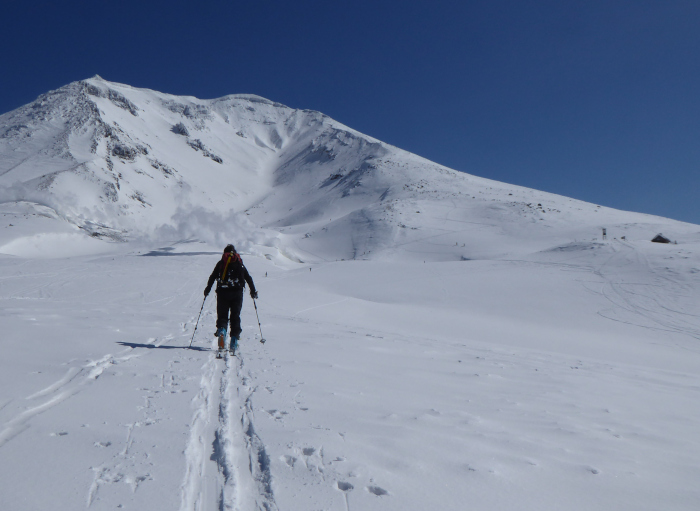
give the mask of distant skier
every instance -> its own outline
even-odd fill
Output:
[[[225,349],[225,338],[230,316],[230,350],[234,353],[237,348],[239,337],[241,333],[240,316],[243,300],[243,293],[246,283],[249,285],[251,298],[256,299],[258,295],[251,277],[244,265],[240,256],[235,250],[234,246],[229,243],[224,250],[222,258],[217,263],[209,278],[207,286],[204,291],[204,297],[208,296],[215,280],[217,284],[217,310],[216,335],[218,339],[218,346],[220,350]]]

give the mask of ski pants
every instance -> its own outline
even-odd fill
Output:
[[[241,327],[240,316],[243,300],[243,289],[239,292],[222,294],[217,294],[217,318],[216,325],[217,329],[224,328],[228,326],[230,315],[230,334],[231,338],[239,338],[242,330]]]

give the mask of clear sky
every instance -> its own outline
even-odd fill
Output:
[[[700,1],[696,0],[335,0],[168,1],[152,0],[108,2],[23,0],[4,2],[0,16],[0,113],[17,108],[51,89],[98,74],[105,79],[174,94],[211,98],[233,93],[254,93],[293,107],[318,110],[359,131],[458,170],[613,207],[656,214],[700,224],[700,73]]]

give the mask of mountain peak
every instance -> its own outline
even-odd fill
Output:
[[[375,257],[399,251],[409,258],[466,259],[569,242],[571,237],[595,237],[599,227],[641,222],[622,213],[566,198],[483,179],[457,172],[363,135],[315,111],[293,109],[253,94],[234,94],[211,100],[177,96],[110,82],[96,76],[44,94],[30,104],[0,117],[0,182],[3,201],[23,201],[53,208],[57,218],[101,239],[166,238],[240,239],[236,246],[269,246],[294,259]],[[425,236],[445,242],[441,249],[426,253],[407,250]],[[466,247],[462,232],[488,243]],[[657,228],[678,237],[665,225]]]

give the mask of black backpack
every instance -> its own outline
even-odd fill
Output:
[[[243,264],[240,255],[234,252],[226,252],[222,257],[223,268],[219,277],[217,280],[217,289],[241,289],[245,286],[245,282],[243,274]]]

